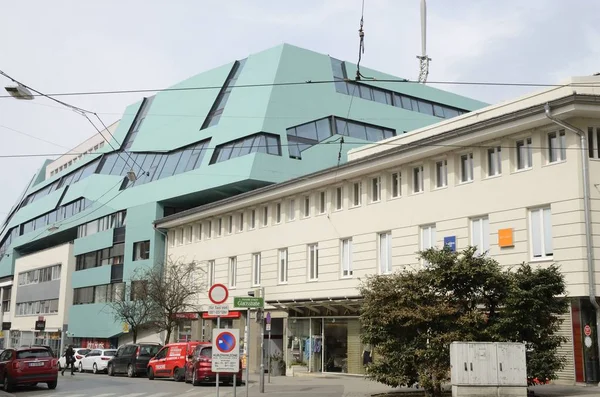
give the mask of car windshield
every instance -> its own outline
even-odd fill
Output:
[[[139,355],[142,356],[146,356],[151,357],[155,356],[161,347],[162,346],[154,345],[140,345],[140,351]]]
[[[108,351],[104,351],[103,355],[106,356],[114,356],[116,352],[115,350],[106,350]]]
[[[27,359],[42,358],[51,357],[50,353],[48,350],[42,349],[30,349],[26,350],[21,350],[17,352],[17,354],[16,358],[19,359]]]

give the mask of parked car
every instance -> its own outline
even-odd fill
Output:
[[[72,348],[75,352],[75,361],[74,366],[76,370],[79,368],[79,361],[87,354],[91,351],[91,349],[76,347]],[[58,361],[58,369],[61,370],[66,366],[66,359],[64,351],[63,353],[59,360]]]
[[[39,345],[35,344],[30,346],[31,347],[40,347],[47,348],[50,352],[52,356],[52,357],[57,358],[57,355],[49,345]]]
[[[115,355],[117,351],[116,349],[96,349],[91,351],[84,357],[80,360],[78,366],[79,372],[91,371],[95,374],[102,372],[107,372],[108,363]]]
[[[158,343],[139,343],[135,344],[129,344],[119,347],[114,357],[108,362],[107,371],[109,376],[113,376],[117,374],[125,373],[130,377],[134,377],[141,374],[146,375],[148,363],[162,347],[162,345]]]
[[[160,378],[168,378],[172,377],[175,381],[180,381],[184,380],[185,374],[185,367],[189,357],[196,347],[198,345],[205,342],[193,341],[189,342],[172,343],[165,346],[149,361],[147,370],[148,378],[152,381],[155,377]]]
[[[3,390],[10,393],[16,386],[23,385],[29,385],[33,386],[39,383],[46,383],[49,389],[55,389],[57,386],[58,372],[57,359],[52,356],[51,351],[43,347],[22,347],[13,349],[6,349],[0,355],[0,380],[3,386]]]
[[[188,358],[185,369],[185,376],[184,378],[186,383],[191,383],[195,386],[205,382],[216,382],[216,373],[212,372],[212,344],[204,342],[204,343],[197,345],[193,353]],[[239,371],[237,374],[229,373],[221,373],[219,377],[220,382],[227,384],[233,384],[234,374],[236,377],[237,386],[242,384],[242,363],[240,359],[239,367]]]

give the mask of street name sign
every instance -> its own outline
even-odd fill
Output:
[[[212,372],[221,373],[235,373],[239,372],[240,355],[239,340],[239,329],[213,329],[212,350]]]
[[[238,308],[242,308],[255,309],[264,307],[264,299],[261,297],[234,297],[234,307]]]

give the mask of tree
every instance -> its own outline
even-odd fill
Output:
[[[133,343],[137,343],[137,337],[140,331],[148,327],[156,311],[156,308],[151,300],[147,299],[148,295],[148,283],[142,280],[137,280],[125,284],[121,290],[117,289],[116,284],[112,284],[114,289],[111,301],[106,304],[113,315],[116,322],[127,324],[132,335],[133,339]]]
[[[152,301],[156,311],[152,323],[157,332],[166,331],[165,344],[169,342],[172,333],[178,321],[176,315],[179,313],[199,311],[198,305],[200,294],[206,291],[206,273],[200,263],[193,261],[185,264],[179,261],[173,261],[169,259],[164,266],[156,266],[147,270],[141,275],[142,279],[147,281],[148,287],[148,299]]]
[[[523,264],[514,272],[503,270],[496,261],[484,255],[476,255],[476,249],[471,247],[461,252],[452,252],[448,249],[431,249],[419,253],[420,259],[428,263],[423,269],[394,274],[369,277],[359,288],[364,299],[360,318],[363,329],[362,341],[375,347],[378,353],[375,362],[370,365],[368,373],[372,379],[391,386],[410,385],[417,382],[432,396],[441,395],[441,384],[448,379],[450,367],[449,346],[452,341],[527,341],[530,376],[539,375],[552,379],[562,363],[557,356],[557,348],[562,340],[555,334],[560,324],[559,314],[564,313],[566,303],[556,296],[563,294],[565,289],[563,277],[555,265],[545,269],[535,269]],[[551,365],[543,365],[546,359],[551,359]]]

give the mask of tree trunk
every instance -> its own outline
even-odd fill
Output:
[[[135,344],[137,341],[137,330],[136,328],[132,328],[133,343]]]
[[[165,345],[169,343],[171,334],[172,332],[170,327],[168,327],[166,331],[165,341],[164,343]]]

